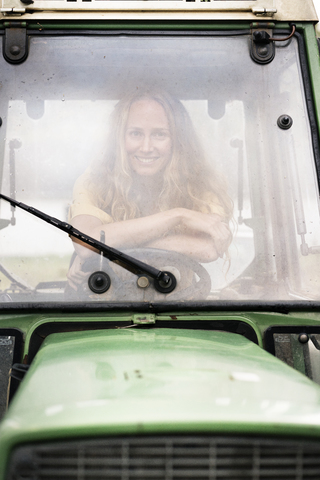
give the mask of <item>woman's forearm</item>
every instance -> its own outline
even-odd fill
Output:
[[[100,240],[102,230],[105,236],[105,243],[109,246],[120,249],[127,248],[143,247],[156,240],[164,236],[179,224],[179,212],[175,209],[140,218],[107,224],[103,224],[100,220],[95,217],[87,215],[80,215],[74,218],[72,222],[73,226],[84,233],[98,240]],[[83,257],[90,256],[95,249],[86,245],[73,237],[76,250],[79,255]]]
[[[178,252],[196,260],[199,262],[204,263],[215,261],[219,256],[213,240],[208,236],[198,236],[174,234],[149,243],[146,247],[155,248]]]
[[[177,208],[162,212],[145,217],[113,223],[103,224],[97,217],[86,215],[80,215],[74,218],[72,222],[74,227],[100,241],[101,231],[105,237],[105,243],[109,246],[120,249],[128,248],[147,247],[161,248],[180,252],[204,262],[213,261],[226,251],[230,242],[231,235],[228,227],[218,215],[210,215],[182,208]],[[78,255],[84,258],[91,255],[94,249],[73,238]],[[177,227],[179,227],[179,233],[175,232]]]

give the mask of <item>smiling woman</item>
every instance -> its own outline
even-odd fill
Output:
[[[131,106],[125,134],[125,146],[128,156],[129,162],[133,171],[139,175],[145,175],[152,176],[162,171],[170,161],[172,154],[172,142],[169,124],[167,117],[163,108],[159,103],[151,99],[145,98],[136,102]]]
[[[227,194],[225,185],[208,164],[187,112],[181,103],[165,92],[156,93],[144,92],[129,95],[117,104],[113,113],[108,141],[106,158],[93,164],[77,181],[74,190],[74,200],[70,210],[70,222],[78,229],[97,239],[103,234],[108,245],[117,248],[158,248],[181,253],[201,262],[211,262],[224,255],[230,243],[231,235],[228,223],[232,215],[232,203]],[[69,283],[75,290],[85,275],[81,268],[83,261],[93,254],[92,250],[74,239],[77,256],[69,272]]]

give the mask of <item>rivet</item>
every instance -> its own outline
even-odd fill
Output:
[[[14,56],[18,56],[21,52],[21,50],[19,46],[11,46],[10,49],[10,53]]]
[[[260,57],[261,56],[267,56],[268,54],[268,47],[264,45],[265,46],[262,46],[258,47],[257,51]]]
[[[304,344],[308,342],[309,338],[309,336],[307,334],[303,333],[299,335],[298,339],[300,343]]]

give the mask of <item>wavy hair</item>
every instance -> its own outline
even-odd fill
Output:
[[[172,154],[171,161],[165,166],[160,183],[160,191],[156,195],[154,206],[155,211],[163,211],[177,207],[182,207],[210,214],[210,204],[218,204],[224,209],[226,221],[232,218],[233,203],[227,193],[227,184],[213,169],[208,163],[189,116],[181,102],[165,92],[154,92],[146,90],[142,92],[135,92],[122,98],[116,105],[111,117],[106,156],[101,160],[93,163],[90,173],[90,178],[87,186],[97,206],[111,215],[115,222],[145,216],[142,205],[143,199],[141,194],[134,184],[136,180],[128,160],[128,156],[125,147],[125,132],[131,105],[139,100],[150,99],[159,103],[163,108],[167,117],[172,141]]]

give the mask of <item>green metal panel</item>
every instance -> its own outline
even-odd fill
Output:
[[[135,434],[166,432],[244,432],[256,434],[320,435],[320,387],[241,336],[223,332],[198,331],[163,329],[132,329],[55,334],[47,337],[15,397],[1,427],[0,442],[0,465],[3,466],[11,448],[19,443],[71,437],[114,435],[122,433]]]
[[[181,312],[173,310],[172,312],[155,314],[156,322],[159,320],[167,322],[169,329],[172,321],[181,322],[188,322],[199,320],[224,322],[225,321],[241,321],[246,323],[254,329],[257,335],[260,347],[263,345],[262,339],[265,330],[270,327],[275,325],[280,326],[320,326],[320,313],[315,311],[305,312],[294,312],[283,314],[276,312],[213,312],[206,311],[204,312],[197,311]],[[62,312],[60,315],[51,313],[18,315],[12,314],[0,315],[0,328],[18,328],[24,333],[25,341],[24,356],[28,353],[31,336],[38,326],[55,323],[69,323],[72,330],[72,323],[79,322],[86,324],[93,322],[117,322],[121,327],[124,322],[132,322],[133,316],[139,314],[131,312],[126,313],[122,312],[98,313],[71,313],[67,314]],[[183,324],[183,329],[187,326]]]

